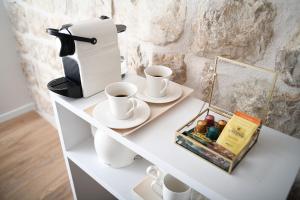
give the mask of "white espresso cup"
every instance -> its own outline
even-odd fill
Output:
[[[135,109],[136,109],[137,105],[137,100],[133,98],[134,96],[137,92],[137,87],[133,84],[126,82],[114,82],[116,83],[109,84],[105,89],[105,93],[108,99],[111,113],[117,119],[123,120],[132,117]]]
[[[149,96],[157,98],[164,97],[166,94],[167,89],[169,81],[170,78],[172,74],[172,70],[170,68],[160,65],[155,65],[149,67],[144,70],[146,77],[147,92]]]
[[[150,177],[154,178],[154,180],[151,184],[151,186],[152,190],[165,200],[189,200],[191,196],[191,188],[187,185],[182,182],[171,175],[169,174],[164,174],[155,166],[149,166],[147,169],[147,173]]]

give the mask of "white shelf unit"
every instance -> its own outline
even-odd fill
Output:
[[[99,195],[103,199],[110,199],[114,198],[126,200],[129,199],[133,199],[132,189],[145,175],[146,168],[152,164],[142,158],[139,158],[130,166],[119,169],[112,168],[100,162],[100,161],[97,157],[94,147],[93,136],[92,136],[90,124],[73,113],[55,101],[54,102],[58,118],[57,118],[60,129],[59,133],[62,146],[73,192],[74,199],[99,199]],[[104,190],[111,192],[112,196]],[[88,179],[93,179],[93,181]]]
[[[146,167],[152,163],[189,185],[194,189],[211,199],[230,199],[234,200],[245,199],[285,199],[298,171],[300,164],[300,142],[296,139],[264,126],[257,143],[234,171],[232,175],[230,175],[202,159],[193,155],[175,144],[175,131],[198,113],[204,102],[193,98],[188,98],[169,111],[129,136],[124,137],[99,123],[92,117],[85,113],[84,109],[104,100],[105,96],[102,92],[90,98],[74,99],[52,94],[54,108],[61,142],[72,188],[75,199],[97,199],[101,195],[101,199],[105,199],[103,192],[97,184],[103,187],[117,198],[129,200],[135,198],[131,191],[134,185],[138,183],[145,175]],[[90,129],[90,124],[106,132],[110,136],[143,157],[145,159],[135,161],[133,165],[119,169],[113,169],[99,162],[93,147],[93,140]],[[141,78],[136,76],[130,76],[125,80],[138,84]],[[76,173],[79,169],[83,172]],[[86,182],[90,183],[88,188]],[[84,192],[89,189],[89,193]]]

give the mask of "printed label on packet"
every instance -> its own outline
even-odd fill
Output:
[[[236,155],[238,155],[248,143],[251,139],[253,135],[261,124],[261,120],[241,112],[236,112],[226,125],[216,142],[220,145],[224,147]]]

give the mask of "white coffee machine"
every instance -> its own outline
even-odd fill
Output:
[[[49,90],[62,95],[74,98],[88,97],[104,90],[105,86],[112,82],[121,81],[121,75],[120,50],[119,52],[117,33],[122,32],[126,30],[126,26],[122,25],[115,25],[112,20],[105,16],[102,17],[79,22],[75,24],[67,24],[58,29],[47,28],[47,33],[56,36],[60,41],[61,45],[60,52],[60,56],[62,59],[65,76],[51,81],[47,85]]]

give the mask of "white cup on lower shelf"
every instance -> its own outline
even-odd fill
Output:
[[[165,200],[189,200],[191,197],[191,188],[187,185],[169,174],[164,174],[155,166],[149,166],[147,169],[147,173],[150,177],[154,178],[154,180],[151,184],[151,186],[152,190]]]

